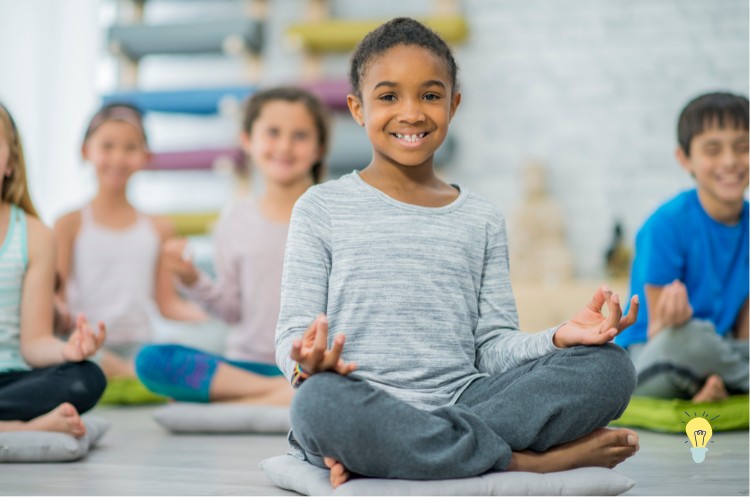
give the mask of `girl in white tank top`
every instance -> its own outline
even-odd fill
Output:
[[[159,256],[161,242],[173,235],[171,224],[166,219],[142,215],[128,201],[126,192],[129,179],[149,161],[149,154],[141,113],[129,105],[116,104],[104,106],[92,118],[86,131],[82,151],[84,159],[93,164],[98,182],[98,191],[93,200],[82,209],[64,215],[55,224],[58,247],[57,267],[65,286],[62,292],[72,313],[83,313],[93,321],[104,321],[109,333],[100,365],[108,378],[115,376],[134,377],[132,358],[139,346],[152,340],[150,314],[156,305],[163,316],[173,320],[200,321],[207,317],[200,309],[181,299],[172,285],[169,273],[162,268]]]

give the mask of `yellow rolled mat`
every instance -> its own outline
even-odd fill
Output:
[[[286,34],[291,44],[295,47],[314,52],[347,52],[354,48],[366,34],[380,25],[387,20],[348,20],[332,19],[330,20],[293,24],[287,29]],[[435,31],[448,43],[458,43],[464,41],[468,35],[468,24],[462,16],[445,16],[419,19],[426,25]]]
[[[173,223],[177,236],[190,236],[210,233],[213,226],[219,215],[218,212],[207,212],[203,213],[177,213],[164,215]]]

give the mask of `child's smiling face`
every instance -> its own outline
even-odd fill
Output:
[[[748,186],[748,130],[740,128],[729,127],[721,128],[715,124],[693,137],[690,146],[690,155],[686,154],[679,148],[677,156],[684,169],[694,176],[698,189],[704,201],[708,199],[714,204],[729,206],[742,205],[744,198],[744,193]]]
[[[446,61],[428,49],[414,45],[397,45],[367,62],[360,86],[361,100],[351,94],[348,99],[351,112],[357,122],[364,126],[373,148],[373,165],[383,162],[410,167],[432,164],[433,154],[445,139],[450,121],[460,101],[460,94],[453,91],[453,85]]]

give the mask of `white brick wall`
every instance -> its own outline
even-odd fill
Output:
[[[568,224],[568,241],[574,251],[577,271],[584,276],[599,276],[614,218],[622,218],[630,241],[643,220],[663,199],[692,184],[673,158],[677,115],[688,99],[702,92],[724,89],[748,94],[748,3],[743,0],[469,0],[462,5],[471,27],[471,40],[457,50],[464,96],[462,106],[452,128],[459,137],[460,152],[451,176],[489,197],[509,215],[520,200],[519,169],[527,157],[538,157],[547,162],[550,172],[550,189],[563,206]]]

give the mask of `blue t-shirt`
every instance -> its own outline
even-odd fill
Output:
[[[711,321],[720,335],[724,336],[733,328],[740,310],[748,296],[749,257],[748,242],[748,202],[745,200],[740,221],[731,227],[716,221],[707,214],[700,203],[697,191],[693,189],[680,194],[663,205],[646,221],[636,237],[635,257],[631,275],[631,294],[638,294],[641,301],[637,322],[616,338],[616,343],[624,347],[647,341],[648,313],[644,288],[646,284],[663,287],[677,278],[685,284],[694,318]]]

